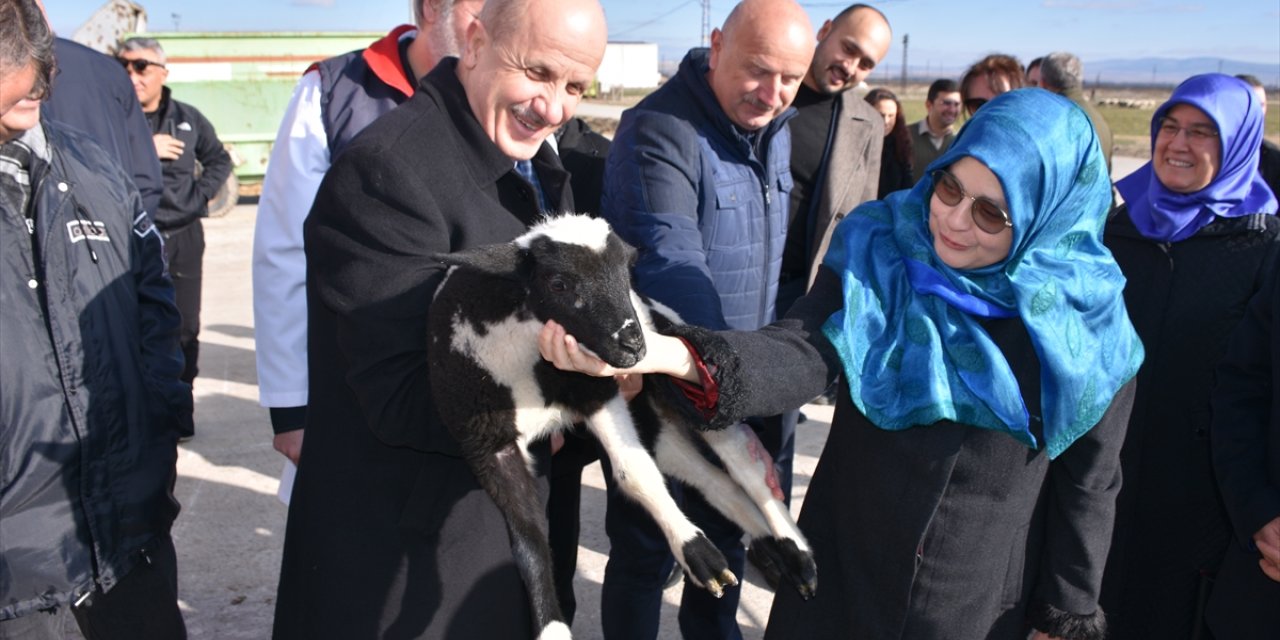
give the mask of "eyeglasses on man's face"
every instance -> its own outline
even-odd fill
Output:
[[[971,199],[970,213],[976,226],[988,234],[1000,234],[1004,229],[1012,227],[1011,219],[1006,211],[994,201],[984,196],[974,196],[966,192],[958,179],[946,170],[936,170],[930,174],[934,185],[934,193],[946,206],[956,206],[965,198]]]

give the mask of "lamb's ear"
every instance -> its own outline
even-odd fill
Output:
[[[482,246],[452,253],[434,254],[430,257],[447,265],[473,269],[495,276],[515,279],[522,275],[526,259],[526,251],[511,243],[503,243]]]

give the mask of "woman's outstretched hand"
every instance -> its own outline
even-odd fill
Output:
[[[699,381],[696,365],[684,343],[677,338],[649,332],[645,333],[647,355],[636,366],[625,369],[613,367],[586,350],[556,322],[548,320],[539,334],[539,347],[542,357],[560,369],[600,377],[650,373],[665,374],[691,381]]]

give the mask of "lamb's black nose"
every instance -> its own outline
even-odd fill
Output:
[[[639,328],[629,326],[619,333],[618,340],[620,347],[630,353],[638,354],[644,352],[645,344],[643,333]]]

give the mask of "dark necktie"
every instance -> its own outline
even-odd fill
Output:
[[[532,164],[530,160],[520,160],[515,163],[515,168],[518,174],[528,182],[533,188],[537,197],[540,212],[549,212],[550,208],[545,194]]]

